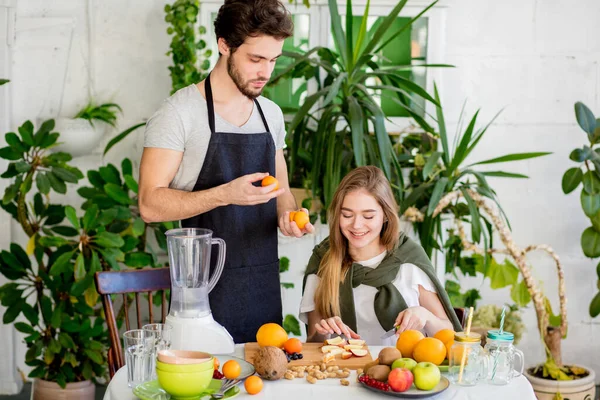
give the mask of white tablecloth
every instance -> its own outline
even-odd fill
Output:
[[[288,400],[325,399],[355,398],[381,400],[388,397],[366,390],[356,380],[356,374],[354,370],[349,378],[350,386],[346,387],[342,386],[338,379],[329,379],[321,380],[314,384],[310,384],[304,379],[265,381],[263,389],[259,394],[251,396],[246,393],[242,383],[240,383],[241,392],[235,399],[251,398],[256,400],[265,399],[284,399]],[[536,399],[531,385],[523,375],[512,380],[509,385],[501,386],[490,385],[482,383],[472,387],[464,387],[451,384],[447,390],[437,396],[429,397],[433,400],[475,400],[488,399],[509,400],[513,399],[526,400],[532,400]],[[127,372],[126,367],[119,369],[109,384],[103,400],[136,400],[137,398],[127,384]],[[234,356],[243,358],[243,345],[236,345]],[[382,347],[372,346],[371,351],[372,355],[376,356]]]

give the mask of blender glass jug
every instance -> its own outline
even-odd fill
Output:
[[[175,317],[186,318],[192,318],[205,317],[211,314],[208,295],[214,287],[221,275],[224,266],[226,245],[222,239],[212,237],[213,232],[207,229],[193,228],[172,229],[166,232],[170,265],[171,281],[171,301],[169,314]],[[209,281],[211,250],[213,244],[217,244],[219,248],[218,257],[215,269]]]

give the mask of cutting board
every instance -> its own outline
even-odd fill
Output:
[[[303,348],[302,350],[303,358],[299,360],[294,360],[290,361],[289,366],[301,366],[320,365],[322,362],[324,354],[321,350],[323,343],[303,343]],[[336,355],[335,359],[326,364],[327,366],[336,365],[342,368],[348,368],[354,370],[365,367],[363,366],[373,360],[369,352],[365,357],[358,357],[354,356],[345,360],[341,358],[341,354]],[[246,361],[253,363],[253,360],[259,349],[259,345],[255,342],[253,342],[244,344],[244,357]],[[363,347],[368,350],[367,346]]]

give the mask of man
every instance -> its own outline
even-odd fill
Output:
[[[145,135],[145,145],[140,168],[139,204],[142,217],[147,222],[182,220],[182,227],[199,227],[213,230],[215,236],[225,240],[227,247],[225,267],[222,276],[210,295],[210,303],[214,318],[228,330],[236,343],[255,341],[255,333],[261,325],[268,322],[282,323],[282,312],[277,245],[277,225],[284,235],[299,237],[315,229],[309,223],[301,231],[295,222],[289,223],[289,213],[298,209],[287,180],[287,168],[283,154],[285,128],[282,111],[277,105],[260,95],[271,75],[277,58],[282,54],[283,40],[293,34],[293,25],[289,14],[279,0],[226,0],[214,22],[220,57],[210,75],[202,82],[182,89],[169,98],[148,122]],[[268,175],[275,176],[280,184],[261,187],[259,182]]]

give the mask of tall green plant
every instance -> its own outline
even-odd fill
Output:
[[[433,6],[435,2],[397,31],[391,34],[387,31],[405,6],[407,0],[401,0],[380,23],[367,30],[370,0],[366,5],[361,25],[356,36],[353,32],[352,0],[347,1],[345,23],[340,15],[336,0],[329,0],[332,33],[337,50],[317,46],[304,54],[293,52],[284,53],[295,60],[285,70],[273,79],[273,83],[290,74],[313,76],[318,84],[317,92],[307,97],[289,125],[288,130],[292,135],[290,150],[290,174],[294,172],[299,163],[307,165],[310,172],[306,178],[310,181],[314,195],[320,197],[326,209],[342,177],[353,167],[370,164],[380,166],[394,186],[398,197],[402,197],[402,179],[400,165],[385,127],[385,115],[374,95],[375,91],[383,90],[392,94],[397,102],[427,131],[433,130],[420,115],[410,106],[410,98],[419,96],[431,102],[436,102],[426,91],[402,75],[411,66],[385,67],[377,60],[378,53],[396,37],[409,28],[413,22]],[[325,71],[325,77],[321,81],[321,71]]]
[[[202,26],[197,27],[197,20],[199,9],[199,0],[177,0],[171,5],[167,4],[164,9],[166,14],[165,21],[171,25],[167,29],[168,35],[173,35],[167,55],[171,55],[173,65],[169,67],[172,84],[172,89],[171,94],[182,88],[200,81],[206,76],[210,66],[209,57],[213,54],[210,49],[205,50],[199,58],[198,53],[207,47],[205,40],[201,39],[202,35],[206,34],[206,28]]]
[[[575,113],[578,124],[587,136],[589,144],[572,151],[569,158],[579,166],[568,169],[562,177],[562,189],[565,194],[571,193],[582,184],[583,189],[580,194],[581,205],[584,212],[591,222],[591,226],[584,230],[581,237],[581,246],[585,256],[593,259],[600,257],[600,149],[598,145],[600,141],[600,118],[596,118],[589,108],[579,101],[575,105]],[[589,308],[589,314],[593,318],[600,314],[600,290],[592,299]],[[598,288],[600,289],[600,262],[596,269],[598,280]]]
[[[49,153],[59,139],[59,133],[53,132],[54,120],[48,120],[36,132],[32,123],[27,121],[18,130],[18,134],[10,132],[4,136],[8,146],[0,149],[0,157],[11,162],[1,177],[12,180],[5,191],[1,206],[17,221],[29,238],[26,250],[15,243],[0,253],[0,272],[10,281],[0,288],[0,303],[7,308],[3,318],[3,323],[13,323],[21,314],[25,320],[15,323],[15,328],[24,333],[27,346],[26,363],[33,367],[29,376],[57,382],[64,387],[66,383],[95,378],[105,373],[108,339],[94,283],[94,273],[103,270],[120,269],[123,264],[130,267],[159,266],[153,250],[147,243],[148,234],[153,232],[160,247],[166,248],[164,232],[171,224],[146,224],[141,220],[137,206],[137,182],[133,179],[132,162],[125,158],[120,170],[112,164],[88,171],[87,176],[92,186],[79,188],[78,193],[86,199],[80,213],[70,206],[50,203],[52,193],[67,194],[68,183],[77,184],[84,174],[67,163],[72,159],[68,153]]]
[[[508,223],[495,192],[488,182],[488,177],[527,178],[526,175],[501,171],[479,170],[477,166],[524,160],[550,154],[546,152],[516,153],[466,164],[466,160],[473,153],[489,127],[497,116],[484,126],[477,129],[478,110],[470,119],[462,132],[457,131],[451,144],[438,91],[435,86],[436,112],[438,127],[439,146],[434,151],[421,155],[423,161],[415,165],[415,169],[410,176],[417,176],[406,188],[406,195],[400,206],[402,215],[410,208],[417,209],[422,218],[414,224],[422,245],[428,255],[432,255],[434,249],[445,250],[446,272],[458,279],[458,271],[467,276],[480,276],[484,279],[489,277],[491,288],[496,289],[511,286],[511,296],[516,303],[523,306],[529,302],[526,288],[523,282],[518,282],[518,268],[508,260],[498,263],[491,255],[465,254],[460,234],[451,228],[446,235],[442,227],[442,219],[451,216],[462,223],[470,224],[471,230],[471,241],[476,244],[483,242],[484,251],[492,247],[493,233],[493,224],[479,212],[478,207],[469,194],[469,190],[473,190],[494,202],[501,212],[504,219]],[[446,283],[446,288],[457,305],[471,306],[481,297],[475,288],[461,294],[459,284],[449,279]],[[460,191],[466,201],[449,205],[442,214],[434,215],[434,211],[445,194]],[[464,127],[462,110],[457,129]]]

